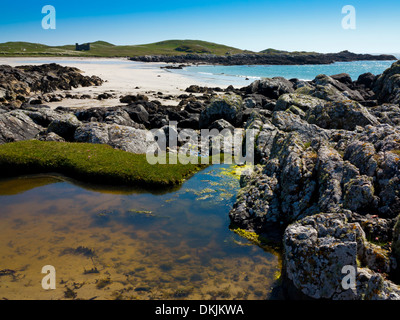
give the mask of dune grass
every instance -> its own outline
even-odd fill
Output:
[[[174,186],[178,185],[195,173],[206,167],[206,165],[196,164],[149,164],[144,154],[136,154],[114,149],[107,145],[80,143],[48,142],[32,140],[5,144],[0,146],[0,177],[10,177],[31,174],[56,172],[81,181],[104,184],[145,187],[153,187],[151,188]]]

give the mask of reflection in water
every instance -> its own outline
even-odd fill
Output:
[[[184,183],[180,189],[165,194],[136,193],[131,190],[102,190],[87,186],[83,188],[59,176],[40,176],[11,179],[0,182],[0,298],[15,299],[64,299],[69,298],[92,299],[265,299],[269,297],[277,275],[280,271],[280,258],[278,253],[272,251],[268,252],[248,242],[229,230],[228,212],[234,202],[239,183],[237,176],[231,175],[229,167],[221,165],[208,168]],[[41,286],[43,265],[52,265],[56,268],[57,290],[44,290]]]

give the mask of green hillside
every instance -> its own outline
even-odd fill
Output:
[[[260,51],[259,53],[263,54],[274,55],[305,55],[318,54],[315,52],[297,51],[290,52],[288,51],[278,50],[270,48]]]
[[[70,56],[103,57],[123,57],[149,55],[178,55],[191,53],[224,55],[248,52],[243,50],[219,44],[197,40],[168,40],[149,44],[137,45],[116,45],[103,41],[91,42],[91,51],[75,51],[75,45],[53,46],[24,42],[9,42],[0,44],[0,56]]]
[[[0,43],[0,56],[58,56],[62,56],[66,55],[71,56],[79,56],[79,53],[74,51],[64,49],[63,47],[51,47],[46,45],[34,43],[24,42],[9,42],[5,43]]]

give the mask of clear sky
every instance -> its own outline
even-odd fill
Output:
[[[268,48],[295,51],[337,52],[345,49],[359,53],[400,53],[400,0],[342,0],[283,0],[279,1],[267,0],[201,0],[197,1],[183,0],[164,1],[154,0],[95,0],[48,0],[44,1],[32,0],[19,1],[13,0],[1,0],[0,42],[15,41],[24,41],[55,45],[72,44],[102,40],[117,44],[140,44],[172,39],[196,39],[224,44],[242,49],[258,51]],[[42,30],[41,20],[45,16],[41,12],[44,5],[53,5],[56,10],[56,30]],[[352,5],[356,10],[356,30],[342,29],[342,7],[346,5]]]

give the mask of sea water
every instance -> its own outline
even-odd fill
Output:
[[[196,79],[211,84],[245,86],[258,79],[267,77],[270,78],[279,76],[288,79],[295,78],[305,80],[313,80],[317,75],[321,74],[332,75],[342,73],[348,73],[354,82],[361,74],[369,72],[376,75],[380,74],[385,70],[391,66],[394,61],[389,61],[366,61],[344,62],[336,62],[332,64],[322,65],[245,65],[233,66],[211,65],[204,65],[184,67],[183,69],[173,71]]]

